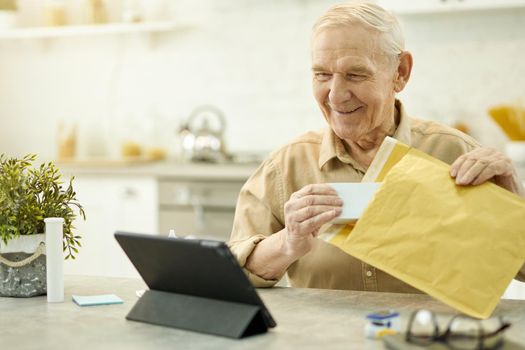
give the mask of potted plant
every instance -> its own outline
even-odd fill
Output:
[[[70,179],[68,186],[64,189],[60,173],[52,162],[44,163],[37,167],[32,166],[37,156],[31,154],[18,159],[8,157],[2,154],[0,158],[0,296],[29,297],[46,293],[46,284],[44,218],[49,217],[60,217],[64,219],[63,236],[63,248],[66,254],[66,259],[74,259],[79,247],[81,237],[73,233],[74,227],[73,223],[77,215],[75,208],[85,221],[85,214],[83,208],[77,200],[72,184],[74,178]]]

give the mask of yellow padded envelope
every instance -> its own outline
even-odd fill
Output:
[[[462,312],[476,318],[486,318],[490,316],[508,285],[525,261],[525,200],[491,183],[465,187],[457,186],[449,173],[450,166],[424,153],[404,146],[406,150],[384,177],[383,184],[353,229],[349,225],[332,238],[331,242],[355,257],[386,272]]]

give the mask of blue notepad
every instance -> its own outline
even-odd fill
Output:
[[[105,295],[81,296],[75,295],[71,296],[73,301],[80,306],[89,306],[102,305],[117,304],[121,304],[124,302],[119,297],[113,294],[107,294]]]

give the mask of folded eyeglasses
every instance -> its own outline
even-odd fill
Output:
[[[406,334],[406,341],[421,346],[426,346],[436,342],[442,342],[447,344],[450,348],[460,350],[470,350],[493,349],[499,347],[503,342],[503,331],[510,327],[510,323],[505,323],[501,317],[494,317],[484,320],[479,320],[463,315],[457,315],[452,318],[444,332],[440,331],[436,316],[432,311],[421,309],[413,312],[410,317]]]

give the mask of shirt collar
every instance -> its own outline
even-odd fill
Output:
[[[410,119],[407,114],[403,105],[400,101],[396,99],[395,104],[400,116],[400,121],[398,126],[393,136],[397,140],[407,145],[411,145],[411,134]]]
[[[337,158],[343,163],[350,164],[355,168],[360,170],[364,170],[347,152],[341,139],[335,135],[331,128],[327,128],[324,133],[322,139],[318,165],[320,170],[330,159]],[[399,124],[393,136],[396,139],[405,144],[409,145],[411,144],[410,125],[410,120],[401,102],[396,99],[395,103],[396,107],[399,112],[400,120]]]

